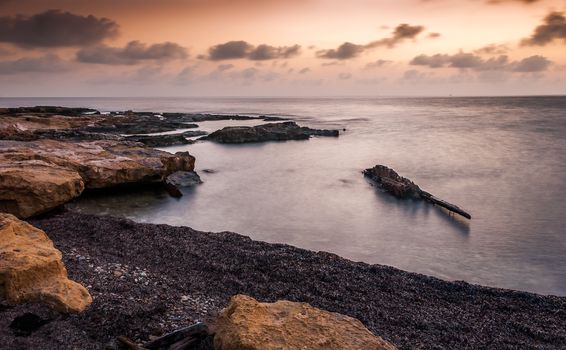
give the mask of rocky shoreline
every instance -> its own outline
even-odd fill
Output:
[[[446,281],[385,266],[353,262],[325,252],[314,252],[285,245],[259,242],[232,232],[213,233],[165,225],[142,224],[119,218],[83,214],[64,209],[63,205],[86,190],[111,189],[121,186],[163,186],[174,197],[182,196],[181,188],[202,183],[194,168],[195,158],[185,151],[172,154],[151,148],[200,142],[239,143],[303,140],[316,136],[337,137],[340,131],[311,129],[277,117],[147,112],[113,112],[105,114],[86,108],[44,107],[0,108],[0,311],[0,349],[118,349],[125,344],[131,349],[142,349],[136,344],[159,342],[164,334],[198,323],[201,339],[181,338],[171,348],[202,349],[264,349],[264,339],[271,338],[276,349],[282,343],[318,349],[365,349],[364,344],[373,344],[369,349],[398,349],[523,348],[558,349],[566,348],[566,299]],[[379,166],[366,170],[366,174],[396,197],[412,194],[453,210],[460,208],[435,198],[389,168]],[[197,123],[224,120],[253,120],[270,123],[253,126],[225,127],[197,140],[189,138],[205,135]],[[238,331],[257,328],[255,322],[263,322],[259,346],[244,345]],[[286,316],[285,326],[295,329],[284,334],[277,333],[269,322],[279,323]],[[9,214],[31,222],[36,228]]]
[[[402,349],[481,349],[485,348],[510,349],[526,348],[563,349],[566,345],[566,298],[476,286],[463,282],[450,282],[385,266],[353,262],[329,253],[309,251],[286,245],[257,242],[239,234],[227,232],[217,233],[200,232],[187,227],[135,223],[125,219],[81,214],[76,212],[63,211],[58,214],[31,220],[32,224],[44,230],[62,252],[70,277],[88,288],[93,298],[93,303],[84,313],[76,315],[60,315],[39,304],[9,305],[0,303],[0,336],[3,340],[1,348],[87,349],[116,348],[115,339],[122,334],[138,341],[144,341],[198,321],[212,321],[233,295],[243,293],[262,301],[287,300],[305,302],[322,309],[337,312],[357,318],[374,333]],[[50,321],[28,337],[16,337],[8,326],[14,318],[28,312]],[[204,342],[200,348],[212,350],[212,342]]]

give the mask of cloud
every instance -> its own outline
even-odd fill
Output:
[[[59,10],[50,10],[30,16],[25,16],[21,15],[0,17],[0,42],[6,42],[25,47],[55,47],[84,46],[98,43],[105,39],[115,37],[118,33],[118,24],[111,20],[106,18],[98,18],[92,15],[86,16],[76,15],[69,12],[63,12]]]
[[[365,67],[366,69],[370,69],[382,67],[387,64],[392,63],[392,61],[388,60],[379,59],[379,60],[373,62],[367,63]]]
[[[362,45],[358,45],[348,42],[341,44],[337,49],[321,50],[316,52],[317,57],[321,58],[342,60],[349,59],[356,57],[364,51],[365,47]]]
[[[421,55],[417,56],[410,61],[410,65],[421,66],[426,66],[430,68],[437,68],[448,67],[462,69],[469,69],[477,71],[502,71],[525,72],[541,72],[548,69],[552,62],[543,56],[532,56],[524,59],[518,62],[514,61],[512,63],[506,55],[485,59],[475,54],[461,52],[453,55],[439,54],[429,56],[427,55]]]
[[[104,45],[98,45],[82,49],[77,52],[76,57],[79,62],[86,63],[106,64],[117,65],[131,65],[150,60],[160,61],[176,59],[180,59],[188,57],[187,50],[175,43],[169,42],[154,44],[149,46],[138,41],[131,41],[122,48],[111,47]]]
[[[527,72],[531,73],[536,72],[541,72],[547,70],[552,63],[551,61],[544,57],[539,55],[535,55],[524,59],[514,64],[513,71],[518,72]]]
[[[373,48],[381,46],[385,46],[389,48],[393,48],[398,44],[402,42],[410,39],[414,39],[421,33],[426,29],[422,26],[414,26],[407,24],[399,24],[395,29],[390,37],[374,41],[366,45],[366,48]]]
[[[290,58],[300,54],[301,45],[285,46],[277,47],[265,44],[254,46],[245,41],[230,41],[225,43],[216,45],[209,48],[208,56],[199,56],[199,57],[215,61],[219,60],[238,59],[246,59],[259,61],[263,60],[282,59]]]
[[[54,73],[63,72],[69,70],[69,66],[68,63],[57,56],[52,54],[48,54],[43,56],[34,58],[21,58],[16,60],[0,62],[0,74],[6,75],[24,73]]]
[[[217,68],[217,70],[221,72],[229,70],[235,67],[233,64],[220,64]]]
[[[487,3],[493,4],[506,3],[515,3],[532,4],[540,1],[542,0],[487,0]]]
[[[544,24],[537,26],[531,37],[523,40],[521,45],[528,46],[543,46],[552,42],[556,39],[562,39],[566,44],[566,18],[563,12],[552,12],[544,18]]]
[[[305,74],[311,71],[311,69],[307,67],[306,67],[302,69],[297,73],[301,74]]]
[[[495,55],[493,54],[499,55],[503,55],[509,52],[510,51],[509,47],[503,44],[490,44],[476,50],[474,50],[474,53],[478,54]]]
[[[422,26],[414,26],[407,24],[400,24],[395,28],[390,37],[388,37],[374,41],[364,45],[355,44],[350,42],[345,42],[335,49],[318,50],[316,53],[317,58],[344,60],[351,59],[357,57],[366,50],[384,46],[388,48],[394,48],[397,44],[410,39],[415,39],[419,34],[423,32],[425,28]]]
[[[248,57],[251,60],[263,60],[280,59],[289,58],[298,55],[300,51],[300,45],[295,45],[288,47],[285,46],[281,47],[276,47],[264,44],[262,44],[253,49],[249,54]]]
[[[340,73],[338,76],[339,79],[342,80],[348,80],[352,78],[352,74],[350,73]]]

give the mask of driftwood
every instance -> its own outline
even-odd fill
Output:
[[[176,350],[189,349],[199,341],[208,335],[208,327],[203,323],[197,323],[197,324],[183,328],[153,340],[145,344],[144,343],[144,348],[150,350],[167,349]]]
[[[128,349],[131,350],[148,350],[145,348],[140,346],[128,338],[124,336],[119,336],[117,339],[121,345],[122,345]]]
[[[373,168],[370,168],[363,171],[363,174],[378,184],[382,188],[389,193],[399,198],[408,198],[421,199],[444,208],[450,211],[458,214],[468,219],[471,219],[471,215],[459,207],[455,205],[440,199],[423,190],[417,185],[408,179],[401,176],[392,169],[382,165],[378,165]]]

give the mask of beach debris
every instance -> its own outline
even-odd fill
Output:
[[[62,253],[54,247],[53,243],[44,232],[25,222],[21,221],[14,216],[9,214],[0,213],[0,297],[6,299],[9,303],[16,304],[27,302],[41,302],[58,311],[65,312],[81,312],[92,303],[92,299],[87,289],[80,284],[69,279],[67,275],[67,271],[62,261]]]
[[[392,350],[397,349],[394,345],[373,334],[357,319],[340,314],[326,311],[312,307],[308,304],[281,300],[273,303],[261,303],[248,296],[242,295],[232,296],[230,303],[220,316],[216,325],[216,332],[214,338],[214,350],[238,350],[243,349],[254,350],[298,349],[321,350],[336,350],[340,349],[357,350]]]
[[[201,322],[200,322],[190,326],[185,327],[152,340],[152,341],[145,343],[143,347],[148,350],[171,349],[190,349],[190,345],[196,345],[209,335],[209,330],[207,325]]]
[[[396,197],[406,199],[406,198],[421,199],[444,208],[450,211],[458,214],[468,219],[471,219],[471,215],[466,211],[455,205],[440,199],[434,196],[430,193],[423,190],[420,187],[410,180],[401,176],[391,168],[383,165],[376,165],[375,167],[363,170],[363,174],[372,180],[387,192]]]

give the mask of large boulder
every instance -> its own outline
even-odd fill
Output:
[[[214,338],[214,346],[216,350],[279,350],[284,349],[335,350],[390,350],[397,349],[394,345],[374,335],[358,320],[341,314],[324,311],[313,307],[305,303],[299,303],[287,301],[278,301],[274,303],[261,303],[250,297],[242,295],[233,296],[228,306],[219,317]]]
[[[305,127],[301,127],[294,122],[284,122],[280,123],[272,123],[259,125],[251,127],[247,126],[226,127],[216,131],[202,139],[210,140],[221,143],[246,143],[272,141],[299,140],[304,140],[308,139],[312,136],[331,136],[335,137],[339,136],[338,130],[328,130],[312,129]]]
[[[38,140],[29,142],[15,141],[0,141],[0,210],[11,213],[21,218],[32,216],[52,209],[80,195],[84,188],[104,188],[128,184],[136,184],[156,182],[163,182],[168,175],[177,171],[193,171],[195,158],[186,152],[172,154],[144,147],[138,143],[107,140],[87,141],[75,141]]]
[[[0,297],[13,304],[28,302],[42,302],[59,311],[66,312],[82,312],[92,301],[89,292],[80,284],[68,279],[66,269],[62,262],[61,252],[54,248],[53,243],[44,232],[24,222],[9,214],[0,213]]]

